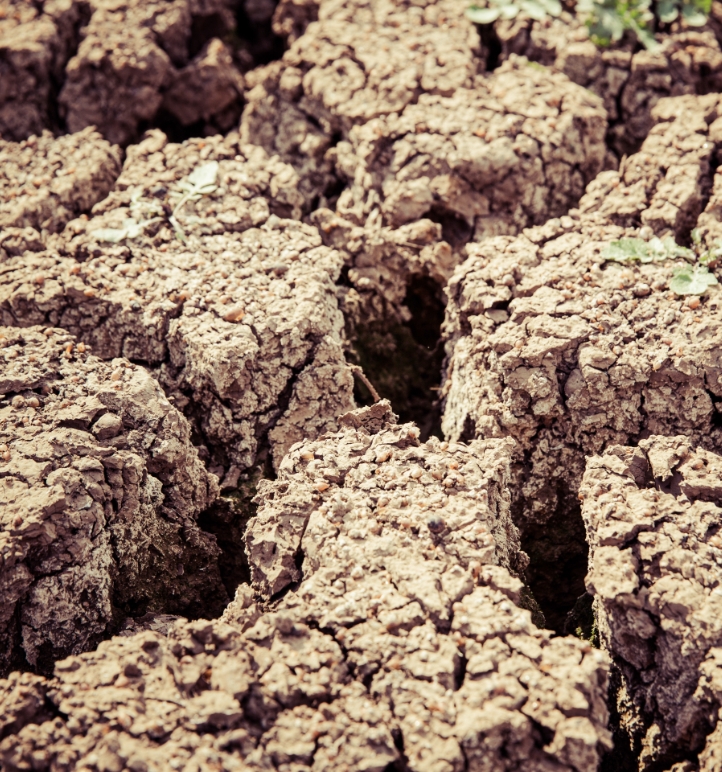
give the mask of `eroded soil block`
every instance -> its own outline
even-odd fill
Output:
[[[416,426],[395,424],[387,402],[344,416],[341,432],[295,446],[280,467],[278,480],[266,483],[259,495],[260,511],[248,539],[254,586],[268,606],[255,605],[248,588],[242,588],[219,622],[180,623],[166,637],[151,631],[102,643],[96,652],[60,662],[53,682],[16,674],[1,686],[4,721],[17,734],[0,744],[0,756],[11,770],[32,758],[42,758],[40,769],[103,762],[155,770],[174,762],[188,770],[214,762],[226,769],[312,769],[383,770],[399,764],[410,770],[590,770],[596,768],[601,748],[608,747],[605,656],[581,640],[555,638],[533,626],[529,613],[518,606],[522,584],[508,569],[522,560],[508,506],[509,440],[446,446],[435,440],[420,446]],[[289,587],[276,602],[268,596]]]
[[[54,103],[65,66],[77,43],[79,27],[83,20],[84,4],[73,0],[39,0],[31,3],[26,0],[1,0],[0,5],[0,136],[6,140],[21,140],[55,126],[57,119],[54,108]]]
[[[179,0],[148,0],[141,3],[126,1],[110,3],[94,0],[90,4],[92,14],[76,53],[68,63],[58,101],[61,114],[72,133],[93,124],[111,142],[123,145],[137,139],[141,126],[153,121],[161,107],[182,125],[200,124],[199,134],[207,127],[212,132],[229,130],[239,116],[243,79],[233,62],[231,53],[221,39],[235,28],[234,0]]]
[[[353,378],[345,363],[342,348],[342,319],[334,289],[344,261],[339,253],[322,245],[317,229],[296,220],[279,219],[271,210],[297,217],[300,210],[296,175],[288,165],[267,157],[261,148],[239,148],[232,137],[168,145],[165,136],[157,131],[131,152],[113,193],[95,209],[96,217],[73,221],[55,244],[67,257],[54,249],[13,258],[2,264],[1,315],[7,325],[53,324],[68,329],[103,359],[124,356],[150,366],[172,400],[191,417],[220,477],[230,471],[233,488],[239,473],[270,452],[276,464],[292,443],[335,426],[335,416],[353,407]],[[186,189],[198,169],[213,176],[210,184],[189,195]]]
[[[517,54],[562,72],[574,82],[588,89],[602,98],[609,117],[610,127],[608,142],[616,157],[610,155],[607,161],[615,167],[623,155],[636,152],[654,124],[652,110],[660,99],[667,97],[718,92],[722,83],[722,50],[720,46],[718,11],[713,11],[706,28],[692,27],[682,23],[672,32],[659,36],[659,46],[653,51],[635,45],[629,38],[607,47],[598,47],[589,38],[589,31],[583,20],[564,14],[565,18],[536,21],[522,14],[511,20],[498,20],[493,27],[500,47],[499,58],[503,61]]]
[[[199,529],[196,517],[217,497],[218,479],[207,473],[190,441],[190,428],[184,417],[171,405],[154,379],[142,368],[123,359],[102,362],[64,330],[38,327],[23,329],[1,327],[0,332],[0,556],[0,657],[4,672],[12,666],[30,666],[49,671],[55,659],[89,649],[119,626],[125,617],[159,609],[197,615],[214,607],[219,614],[226,599],[216,560],[219,551],[214,538]]]
[[[722,457],[699,447],[688,438],[651,436],[635,448],[615,446],[589,460],[581,488],[582,510],[590,546],[590,567],[586,585],[595,598],[596,617],[603,646],[611,655],[626,680],[618,702],[623,724],[634,740],[640,760],[640,770],[668,768],[673,762],[692,757],[701,751],[699,769],[718,770],[721,750],[719,712],[722,699],[722,537],[719,533],[722,517]]]
[[[713,400],[722,395],[719,358],[720,293],[715,286],[702,298],[677,297],[668,288],[675,262],[630,263],[623,265],[605,260],[603,252],[614,239],[660,234],[685,239],[703,209],[712,185],[711,165],[720,139],[717,96],[665,99],[655,108],[658,122],[639,153],[629,158],[620,172],[603,172],[589,187],[578,209],[514,239],[498,238],[467,247],[471,255],[451,279],[445,331],[449,361],[445,389],[444,431],[452,438],[511,436],[519,442],[518,476],[524,519],[545,522],[570,494],[574,499],[583,473],[585,455],[600,452],[606,444],[627,443],[641,433],[686,434],[710,448],[722,447]]]
[[[94,205],[108,194],[121,170],[120,148],[112,146],[90,127],[76,134],[54,138],[48,131],[19,143],[0,140],[0,250],[15,252],[20,251],[10,246],[16,235],[11,229],[27,228],[54,233],[61,231],[69,221],[90,210]],[[0,252],[0,259],[5,256]]]

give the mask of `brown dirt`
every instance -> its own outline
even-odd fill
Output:
[[[431,768],[462,769],[588,770],[596,766],[600,749],[607,746],[604,655],[574,638],[556,639],[532,626],[529,613],[518,607],[520,583],[505,567],[519,562],[518,542],[508,509],[509,441],[495,440],[448,448],[435,440],[419,446],[415,426],[395,424],[387,402],[342,417],[343,430],[316,442],[296,445],[282,465],[278,480],[261,487],[259,512],[248,537],[253,586],[268,605],[262,610],[243,589],[218,622],[179,623],[165,635],[149,631],[101,644],[96,652],[58,662],[54,681],[16,675],[2,686],[4,725],[14,732],[0,744],[0,756],[10,770],[38,757],[56,770],[91,765],[161,770],[169,756],[185,769],[202,769],[215,762],[225,769]],[[268,597],[294,581],[297,589],[274,603]]]
[[[615,446],[589,460],[580,491],[583,502],[582,510],[590,546],[590,569],[586,584],[594,596],[601,640],[624,675],[628,699],[620,701],[623,722],[639,752],[640,769],[666,769],[668,764],[700,753],[700,769],[718,769],[720,748],[717,730],[705,743],[705,738],[717,724],[721,701],[720,618],[722,539],[719,535],[722,457],[693,445],[687,437],[654,436],[640,442],[638,448]]]
[[[600,51],[570,12],[548,23],[519,18],[477,29],[454,0],[0,0],[0,444],[0,672],[0,767],[101,772],[215,768],[403,772],[633,772],[722,771],[716,610],[716,470],[720,451],[719,287],[690,302],[669,292],[674,262],[622,266],[605,261],[601,252],[613,238],[669,236],[688,246],[695,226],[707,247],[722,239],[722,47],[722,5],[716,2],[705,28],[667,27],[654,53],[626,40]],[[210,187],[178,204],[193,174],[205,166],[216,174]]]
[[[1,327],[0,332],[0,498],[2,517],[0,580],[3,591],[0,606],[0,660],[5,673],[12,666],[29,665],[51,673],[54,660],[90,648],[116,629],[126,616],[160,609],[197,615],[208,610],[209,599],[215,597],[216,614],[223,608],[224,599],[217,566],[218,546],[196,526],[197,516],[217,497],[218,479],[207,473],[190,441],[190,426],[165,397],[157,382],[143,369],[123,359],[102,362],[64,330],[34,327],[23,329]]]

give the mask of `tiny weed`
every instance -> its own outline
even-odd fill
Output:
[[[557,17],[562,13],[561,3],[557,0],[485,0],[485,5],[471,4],[466,11],[466,16],[473,22],[479,24],[490,24],[499,19],[513,19],[520,13],[524,13],[533,19],[542,20],[548,16]]]
[[[132,216],[125,219],[120,228],[102,228],[91,232],[97,240],[115,243],[128,239],[134,239],[142,235],[149,225],[165,220],[165,215],[162,205],[155,199],[142,199],[143,190],[139,188],[133,191],[129,208]],[[211,161],[196,168],[187,178],[179,183],[180,191],[170,194],[177,199],[172,213],[168,218],[179,240],[185,241],[185,234],[178,218],[186,203],[200,200],[202,196],[212,194],[217,188],[216,181],[219,165],[217,161]],[[187,223],[193,222],[193,218],[188,218]]]
[[[694,248],[690,249],[679,245],[670,237],[663,239],[655,237],[648,241],[638,238],[627,238],[611,242],[602,252],[602,256],[605,260],[622,263],[648,263],[681,258],[688,262],[684,265],[676,267],[668,286],[676,295],[703,295],[709,287],[719,283],[710,268],[722,254],[722,245],[717,244],[709,250],[704,250],[699,232],[695,229],[691,234]]]
[[[712,0],[653,0],[578,0],[576,10],[586,21],[591,40],[601,47],[606,47],[620,40],[628,32],[633,33],[639,42],[649,50],[657,49],[659,45],[654,36],[654,30],[658,23],[669,24],[681,17],[689,26],[703,26],[707,21],[711,8]],[[484,0],[483,4],[474,3],[467,8],[466,15],[472,22],[483,25],[491,24],[498,19],[513,19],[521,12],[537,21],[550,16],[557,17],[563,12],[559,0]]]
[[[213,193],[217,189],[216,181],[219,165],[217,161],[212,161],[198,167],[184,180],[178,183],[182,193],[172,193],[171,196],[180,196],[169,219],[179,240],[185,241],[185,234],[178,220],[178,216],[185,204],[190,201],[195,202],[201,199],[205,195]]]
[[[654,37],[655,22],[671,23],[681,15],[689,26],[702,26],[706,23],[711,7],[711,0],[658,0],[653,6],[651,0],[579,0],[576,9],[580,15],[585,16],[591,39],[602,48],[621,39],[627,31],[632,32],[647,50],[655,50],[659,45]]]
[[[139,237],[149,225],[162,221],[163,216],[156,216],[149,219],[142,219],[144,215],[163,215],[163,209],[158,201],[142,201],[142,189],[133,190],[131,197],[130,210],[132,217],[125,219],[121,228],[103,228],[92,231],[92,235],[98,240],[114,243],[118,243],[126,239],[133,239]]]
[[[601,254],[607,260],[624,263],[634,262],[647,263],[665,260],[671,258],[681,257],[688,258],[695,254],[691,250],[677,245],[672,237],[661,239],[654,237],[648,241],[638,238],[626,238],[611,242]]]

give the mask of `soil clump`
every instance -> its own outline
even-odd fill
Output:
[[[293,169],[255,147],[240,147],[232,135],[174,145],[158,130],[131,151],[113,192],[93,209],[94,217],[73,220],[62,235],[50,240],[48,250],[11,258],[1,265],[0,314],[7,325],[53,324],[68,329],[103,359],[123,356],[151,368],[173,403],[192,420],[196,442],[215,473],[230,480],[267,458],[277,465],[288,447],[299,440],[335,427],[335,416],[353,407],[353,379],[343,357],[342,337],[343,321],[334,288],[344,261],[339,253],[323,245],[316,229],[297,220],[282,219],[270,210],[298,218],[302,203]],[[212,192],[188,200],[180,209],[181,182],[202,166],[216,170]],[[176,210],[180,236],[167,217]]]
[[[444,388],[443,431],[451,440],[512,435],[518,443],[515,470],[515,517],[524,537],[526,523],[546,523],[557,514],[569,527],[559,529],[559,540],[572,564],[585,554],[576,498],[587,455],[600,452],[607,445],[633,442],[649,433],[684,434],[712,450],[721,447],[715,404],[720,395],[717,333],[718,296],[713,293],[691,303],[668,293],[673,270],[668,262],[622,265],[604,260],[603,251],[615,238],[670,236],[683,243],[698,220],[705,236],[714,234],[715,209],[711,207],[712,178],[718,144],[718,96],[661,99],[654,111],[657,122],[639,153],[628,158],[620,171],[603,171],[589,187],[578,208],[516,238],[495,238],[467,247],[470,256],[450,280],[445,333],[448,362]],[[552,550],[542,573],[562,558]]]
[[[15,243],[20,236],[20,244],[25,240],[13,229],[33,229],[39,232],[56,233],[62,230],[69,221],[87,212],[109,193],[121,170],[120,148],[112,146],[93,129],[89,128],[78,133],[55,138],[47,131],[19,143],[0,140],[0,246],[5,252],[16,253],[23,248]],[[30,242],[43,243],[38,237],[31,233],[27,238]]]
[[[121,358],[103,363],[65,330],[36,327],[22,329],[2,327],[0,331],[0,509],[2,520],[0,585],[4,588],[0,605],[0,658],[3,670],[29,666],[51,673],[55,659],[90,649],[117,629],[126,616],[161,610],[195,616],[213,609],[219,614],[227,601],[216,563],[219,551],[214,538],[197,527],[198,516],[218,495],[217,477],[207,473],[190,440],[190,426],[168,401],[155,380],[143,369]]]
[[[722,457],[693,444],[687,436],[665,437],[655,436],[642,440],[637,448],[614,446],[589,459],[580,492],[582,511],[590,546],[590,568],[586,583],[594,598],[600,640],[625,678],[617,698],[622,725],[631,737],[640,770],[667,769],[675,762],[698,759],[699,769],[717,770],[721,754],[719,711],[722,704],[722,658],[720,621],[722,542],[719,532]]]
[[[522,583],[507,568],[521,558],[508,506],[509,440],[493,440],[445,447],[435,439],[420,446],[416,426],[397,425],[386,402],[343,416],[341,431],[294,447],[281,466],[278,480],[261,484],[258,514],[248,538],[254,587],[265,600],[262,608],[243,587],[220,621],[179,623],[165,636],[151,630],[105,642],[94,652],[60,662],[52,681],[16,674],[2,685],[5,724],[16,734],[0,743],[0,754],[8,769],[17,769],[30,758],[43,759],[39,768],[108,763],[161,770],[170,756],[191,770],[215,761],[228,769],[325,769],[341,765],[353,769],[481,769],[584,770],[596,768],[600,750],[609,744],[605,723],[606,660],[603,654],[575,638],[555,638],[531,625],[530,614],[517,606]]]
[[[586,25],[564,12],[563,18],[535,21],[521,14],[515,20],[501,20],[494,25],[493,33],[499,47],[498,59],[501,63],[514,55],[522,55],[533,61],[565,74],[571,80],[602,98],[610,122],[607,143],[611,152],[606,159],[606,168],[616,168],[622,157],[637,151],[654,124],[653,109],[660,99],[673,96],[715,93],[722,89],[722,49],[720,45],[719,22],[713,16],[705,28],[687,27],[677,22],[670,34],[660,36],[660,45],[654,52],[635,45],[631,39],[626,38],[606,49],[597,47],[590,39]]]

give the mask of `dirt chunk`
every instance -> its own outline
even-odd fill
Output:
[[[557,20],[534,21],[521,15],[514,20],[496,22],[495,29],[501,48],[500,60],[505,60],[514,54],[521,55],[565,74],[574,82],[588,89],[603,99],[610,121],[609,144],[617,157],[607,161],[616,166],[618,157],[636,152],[654,124],[653,109],[659,100],[666,97],[717,92],[722,84],[722,49],[713,29],[687,28],[660,36],[660,45],[655,51],[635,50],[626,40],[606,50],[601,49],[590,40],[587,28],[582,22],[571,17]]]
[[[457,269],[447,288],[449,300],[443,330],[447,354],[441,427],[449,439],[510,436],[516,440],[514,516],[532,562],[527,577],[550,623],[558,632],[565,629],[565,616],[583,592],[587,548],[577,495],[587,455],[598,453],[610,444],[626,444],[647,433],[686,434],[707,448],[722,450],[715,403],[721,393],[718,339],[720,296],[715,286],[702,298],[677,297],[668,287],[679,261],[621,264],[605,260],[603,253],[614,239],[670,237],[684,243],[708,201],[718,146],[710,129],[717,117],[718,96],[661,99],[654,111],[658,121],[638,154],[629,157],[618,171],[604,171],[590,184],[576,211],[525,231],[519,238],[499,237],[466,247],[470,257]]]
[[[269,159],[260,148],[239,148],[230,137],[173,145],[158,131],[130,152],[115,191],[96,208],[97,217],[72,222],[56,246],[79,259],[52,250],[10,259],[3,265],[2,314],[7,323],[21,326],[48,322],[70,330],[104,360],[122,355],[150,366],[175,404],[186,412],[211,452],[213,466],[221,477],[233,465],[244,471],[270,451],[277,464],[291,443],[334,427],[335,416],[352,408],[353,379],[343,359],[342,320],[334,287],[344,261],[339,253],[322,245],[317,228],[271,214],[271,208],[297,215],[299,198],[294,171],[277,159]],[[212,191],[190,196],[181,207],[182,186],[198,168],[214,171]],[[180,235],[176,237],[168,215],[175,210]]]
[[[445,332],[448,361],[443,428],[450,438],[512,436],[519,442],[519,481],[524,518],[545,522],[567,494],[576,495],[584,467],[584,455],[600,452],[608,444],[622,444],[644,432],[687,435],[713,449],[722,445],[715,419],[714,399],[720,392],[716,317],[720,312],[720,296],[714,287],[696,308],[667,290],[674,268],[667,262],[623,265],[606,261],[601,253],[610,242],[621,237],[686,236],[706,203],[712,176],[710,164],[717,148],[710,130],[719,109],[717,96],[663,99],[655,109],[659,120],[639,153],[627,159],[620,172],[603,172],[588,188],[577,211],[527,231],[519,238],[496,238],[468,248],[471,255],[450,280]]]
[[[4,668],[26,664],[49,672],[55,659],[89,649],[115,630],[125,616],[141,613],[146,609],[198,614],[209,602],[222,609],[224,592],[218,573],[216,539],[198,529],[196,518],[217,497],[218,479],[207,473],[190,441],[190,427],[145,370],[121,358],[103,363],[65,330],[35,327],[22,329],[4,327],[0,329],[0,494],[2,526],[0,582],[4,588],[0,610],[0,643]]]
[[[18,143],[0,140],[0,228],[30,228],[40,231],[59,232],[71,220],[88,211],[109,192],[121,170],[120,148],[109,145],[92,127],[76,134],[55,138],[48,131]],[[5,233],[0,239],[0,245],[6,241]]]
[[[436,440],[420,446],[416,426],[396,424],[387,402],[343,416],[341,432],[295,446],[283,462],[277,481],[266,483],[259,495],[260,511],[249,538],[255,586],[268,603],[268,594],[299,581],[263,613],[249,588],[241,588],[221,621],[177,624],[166,637],[150,631],[100,644],[98,651],[60,662],[53,682],[19,683],[16,677],[0,685],[0,698],[16,734],[0,743],[0,757],[18,767],[31,757],[87,763],[90,754],[156,770],[171,759],[191,770],[213,758],[226,769],[292,765],[297,769],[384,769],[396,764],[420,772],[431,767],[462,768],[587,770],[596,768],[601,748],[607,747],[605,655],[576,639],[555,638],[531,625],[529,614],[517,605],[521,583],[505,568],[521,558],[508,508],[509,440],[494,440],[446,447]],[[69,719],[46,720],[37,692]],[[278,536],[276,556],[265,546]]]
[[[304,192],[317,197],[335,182],[331,162],[325,155],[340,137],[345,137],[352,126],[389,114],[400,112],[424,93],[450,96],[458,87],[471,87],[478,67],[479,38],[472,24],[461,14],[453,0],[421,6],[410,1],[398,2],[379,0],[370,3],[360,2],[323,2],[318,9],[318,21],[311,23],[280,60],[249,74],[241,129],[243,141],[262,145],[270,153],[276,153],[299,170]],[[280,25],[288,7],[284,2],[277,11]],[[297,12],[294,2],[291,17]]]
[[[239,117],[243,79],[233,64],[230,52],[220,38],[235,27],[232,0],[212,0],[208,2],[153,0],[149,2],[91,3],[92,14],[76,54],[67,64],[64,84],[59,96],[60,111],[71,133],[93,124],[110,142],[126,145],[136,139],[142,125],[154,120],[161,106],[183,125],[204,122],[199,131],[228,131]]]
[[[722,629],[720,625],[722,538],[718,533],[720,522],[722,456],[696,446],[689,438],[652,436],[635,448],[615,446],[589,460],[580,491],[582,510],[590,546],[590,567],[586,585],[595,598],[595,606],[601,640],[625,678],[626,700],[620,700],[621,720],[633,738],[640,761],[640,769],[664,768],[701,751],[700,769],[717,769],[712,759],[719,758],[719,710],[722,703]],[[705,738],[713,729],[705,747]]]
[[[44,128],[56,127],[57,118],[54,114],[54,103],[64,68],[77,43],[78,30],[83,14],[82,5],[74,0],[41,0],[37,2],[22,0],[1,0],[0,5],[0,136],[6,140],[19,141],[33,135],[40,135]]]
[[[442,224],[445,240],[458,247],[473,237],[478,240],[495,235],[513,233],[566,212],[602,168],[605,151],[606,116],[599,99],[557,74],[542,71],[515,57],[487,78],[478,78],[473,89],[458,87],[452,94],[426,93],[400,113],[374,119],[349,131],[349,140],[340,142],[333,151],[339,171],[350,183],[338,200],[337,213],[362,225],[374,211],[379,211],[385,224],[395,227],[427,217]]]

